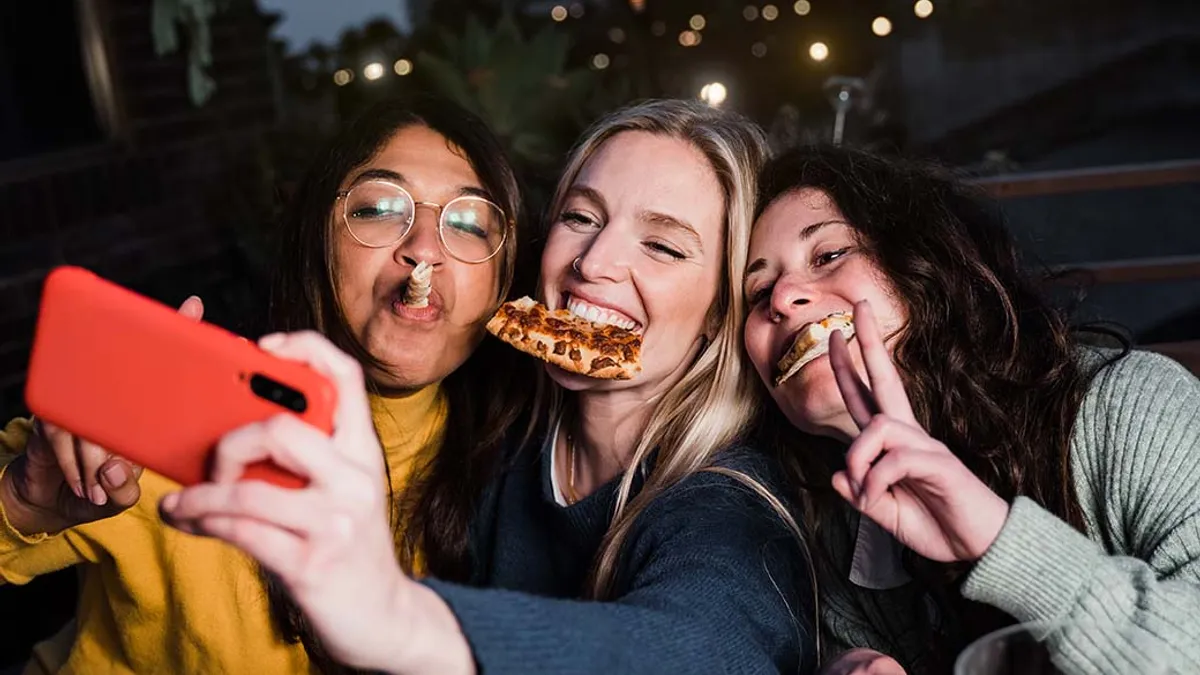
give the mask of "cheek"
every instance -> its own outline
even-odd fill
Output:
[[[457,264],[444,270],[449,278],[445,279],[453,288],[454,303],[452,313],[455,325],[471,325],[488,316],[498,300],[500,264],[494,260],[487,263],[478,265]]]
[[[343,237],[335,236],[332,245],[331,257],[333,261],[336,290],[344,311],[351,323],[361,320],[364,312],[369,312],[372,301],[375,281],[381,258],[386,259],[389,254],[385,251],[347,244]]]
[[[580,245],[559,226],[554,226],[550,232],[541,259],[541,265],[540,270],[542,279],[550,284],[568,274],[575,258],[581,254]]]
[[[765,378],[770,369],[771,364],[768,363],[770,356],[771,332],[769,324],[763,320],[757,311],[751,310],[751,314],[747,321],[744,332],[744,340],[747,353],[758,372]]]

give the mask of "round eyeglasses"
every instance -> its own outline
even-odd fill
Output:
[[[506,239],[509,223],[502,209],[494,203],[482,197],[469,195],[456,198],[443,205],[430,202],[417,202],[407,190],[391,182],[380,180],[369,180],[337,194],[342,203],[342,218],[351,236],[362,245],[372,248],[381,248],[395,245],[409,233],[413,224],[417,206],[425,206],[439,211],[438,228],[439,241],[447,253],[464,263],[475,264],[487,261],[498,253]]]

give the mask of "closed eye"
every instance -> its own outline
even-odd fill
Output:
[[[762,287],[754,291],[749,295],[748,300],[751,306],[756,306],[758,305],[768,298],[773,291],[773,284]]]
[[[595,219],[583,213],[575,211],[563,211],[558,219],[574,229],[583,229],[600,225]]]
[[[662,254],[676,260],[682,260],[688,257],[684,253],[674,248],[662,243],[653,241],[648,241],[644,245],[654,252]]]

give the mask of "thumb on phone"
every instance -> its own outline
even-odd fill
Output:
[[[178,312],[187,318],[197,321],[202,319],[204,312],[204,307],[203,302],[200,297],[193,295],[187,298],[180,306]]]

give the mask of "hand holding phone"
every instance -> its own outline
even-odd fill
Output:
[[[335,390],[324,377],[305,366],[270,355],[249,342],[213,325],[195,322],[161,305],[78,268],[62,267],[51,273],[45,284],[26,389],[27,404],[38,417],[78,437],[188,486],[206,480],[213,448],[222,435],[238,427],[287,412],[330,434]],[[264,463],[251,467],[242,478],[268,481],[287,487],[301,487],[307,482],[273,464]]]
[[[58,531],[81,524],[113,516],[136,504],[140,496],[139,479],[143,469],[98,446],[50,424],[34,419],[32,431],[21,455],[9,464],[0,487],[0,499],[4,500],[5,512],[14,528],[27,535]],[[202,320],[204,308],[200,297],[190,296],[178,309],[180,315],[195,321]]]

